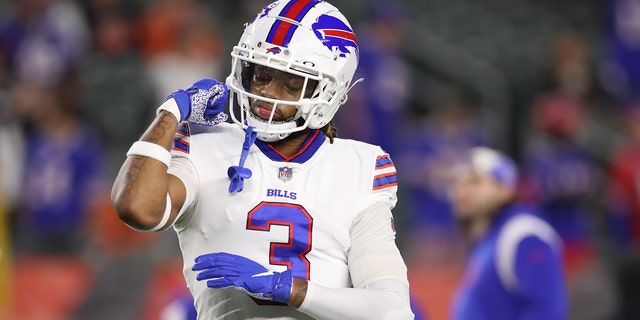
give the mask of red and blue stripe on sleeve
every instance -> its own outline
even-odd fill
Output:
[[[188,122],[183,122],[179,124],[176,132],[174,140],[174,145],[172,150],[175,150],[189,155],[190,141],[190,132]]]
[[[385,154],[377,157],[375,167],[375,173],[372,190],[379,190],[391,187],[398,186],[397,172],[395,167],[389,155]]]

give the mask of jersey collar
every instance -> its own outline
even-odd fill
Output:
[[[264,142],[260,140],[256,140],[255,143],[260,150],[269,158],[274,161],[284,162],[303,163],[310,159],[316,152],[324,142],[326,138],[324,134],[322,134],[320,130],[316,129],[311,131],[311,133],[304,142],[301,148],[297,153],[290,157],[287,157],[278,152],[271,144]]]

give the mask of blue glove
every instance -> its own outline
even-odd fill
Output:
[[[178,90],[169,95],[166,100],[159,108],[159,110],[167,110],[173,113],[179,121],[188,121],[192,123],[200,125],[211,126],[227,120],[228,116],[222,112],[226,106],[228,98],[228,89],[224,83],[211,79],[201,79],[185,90]]]
[[[196,280],[207,280],[207,286],[211,288],[219,288],[234,287],[257,299],[276,301],[286,303],[288,302],[291,294],[292,284],[292,277],[291,270],[287,270],[283,272],[274,272],[269,270],[263,266],[252,260],[244,257],[222,252],[202,255],[196,258],[192,271],[202,271],[197,274]]]

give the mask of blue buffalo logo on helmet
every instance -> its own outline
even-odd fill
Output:
[[[323,15],[318,18],[318,21],[311,25],[313,30],[316,35],[327,48],[332,51],[336,48],[341,52],[339,57],[344,57],[352,52],[346,47],[353,47],[356,53],[359,52],[355,35],[352,29],[346,24],[338,18],[328,15]]]
[[[269,47],[271,48],[267,48],[266,51],[268,53],[274,54],[278,54],[282,52],[281,48],[279,47]]]

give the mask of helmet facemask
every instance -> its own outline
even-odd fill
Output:
[[[237,102],[239,106],[239,117],[237,117],[235,108],[231,104],[230,111],[232,119],[238,124],[244,127],[253,126],[258,138],[263,141],[270,142],[276,141],[286,138],[292,133],[301,131],[307,128],[318,129],[327,124],[336,112],[341,101],[339,99],[347,92],[340,93],[336,90],[337,80],[334,76],[322,73],[312,66],[287,60],[270,54],[262,54],[257,50],[246,49],[236,46],[232,52],[233,64],[232,72],[227,79],[227,84],[230,89],[230,103]],[[251,92],[251,85],[254,69],[259,67],[300,79],[302,87],[298,96],[292,99],[283,100],[264,96],[257,92]],[[294,106],[298,109],[296,115],[286,120],[274,120],[274,116],[278,107],[283,105]],[[271,105],[271,113],[266,120],[265,115],[259,116],[252,111],[253,104],[262,102]],[[330,106],[335,106],[333,111],[326,114],[327,118],[323,119]],[[287,56],[286,47],[283,56]],[[259,42],[258,47],[262,46]]]

